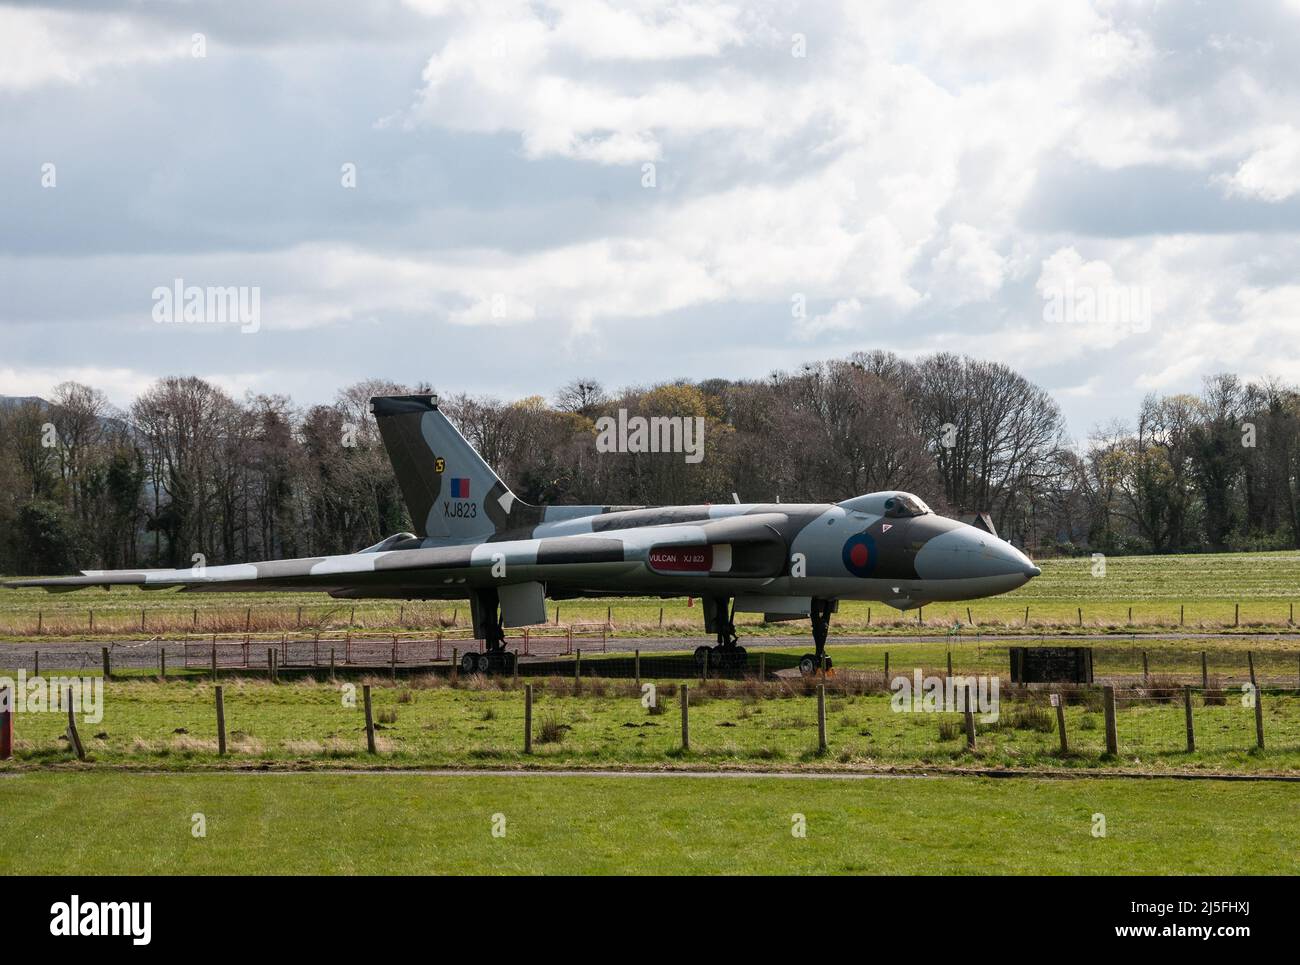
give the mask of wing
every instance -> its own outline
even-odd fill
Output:
[[[470,588],[537,579],[561,585],[616,589],[629,577],[646,575],[650,551],[660,547],[727,546],[731,576],[773,576],[784,564],[786,543],[778,528],[789,521],[784,514],[756,514],[693,524],[652,526],[606,532],[358,553],[345,555],[178,569],[85,571],[79,576],[18,580],[3,584],[10,588],[39,587],[55,593],[93,587],[138,586],[146,590],[179,588],[184,592],[319,591],[342,597],[461,598]]]

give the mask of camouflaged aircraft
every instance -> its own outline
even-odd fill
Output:
[[[706,632],[716,635],[716,646],[696,648],[696,661],[721,668],[744,667],[747,653],[737,640],[735,613],[765,613],[767,621],[811,619],[814,650],[800,659],[805,674],[822,665],[831,616],[840,600],[880,601],[904,611],[934,601],[973,599],[1014,590],[1041,572],[1025,555],[990,530],[937,515],[913,494],[893,491],[856,496],[834,504],[713,504],[686,506],[530,505],[518,499],[438,408],[436,395],[376,397],[370,403],[416,532],[396,534],[360,552],[336,556],[164,570],[83,571],[82,576],[14,581],[4,585],[66,591],[92,586],[137,585],[147,590],[181,587],[186,592],[319,590],[338,598],[469,599],[476,637],[485,643],[484,653],[464,653],[461,668],[467,672],[511,672],[516,656],[506,649],[505,629],[547,622],[546,600],[602,596],[700,597]]]

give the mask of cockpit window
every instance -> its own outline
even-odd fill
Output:
[[[889,518],[909,518],[924,515],[930,512],[929,507],[917,497],[904,493],[900,493],[887,499],[884,504],[885,511],[884,515]]]

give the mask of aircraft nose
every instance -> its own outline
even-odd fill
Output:
[[[917,571],[923,578],[960,579],[997,577],[1018,579],[1022,583],[1042,574],[1041,570],[1018,549],[1007,542],[975,527],[950,521],[950,525],[927,541],[917,557]]]

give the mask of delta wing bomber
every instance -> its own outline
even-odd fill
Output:
[[[734,504],[666,506],[535,506],[519,501],[439,409],[436,396],[377,397],[370,402],[416,532],[396,534],[367,549],[346,555],[179,569],[86,571],[80,576],[13,581],[4,585],[66,591],[92,586],[138,585],[147,590],[180,587],[185,591],[314,590],[342,598],[469,599],[476,636],[485,642],[485,652],[464,654],[466,671],[510,671],[515,658],[505,647],[505,628],[546,623],[546,600],[596,596],[701,597],[706,631],[717,636],[715,648],[698,647],[696,658],[724,668],[746,660],[733,623],[736,612],[761,612],[773,620],[811,619],[815,649],[800,664],[809,673],[822,661],[831,616],[840,600],[881,601],[902,611],[936,601],[982,598],[1016,589],[1041,572],[1025,555],[990,531],[935,514],[916,496],[894,490],[857,496],[832,504]]]

